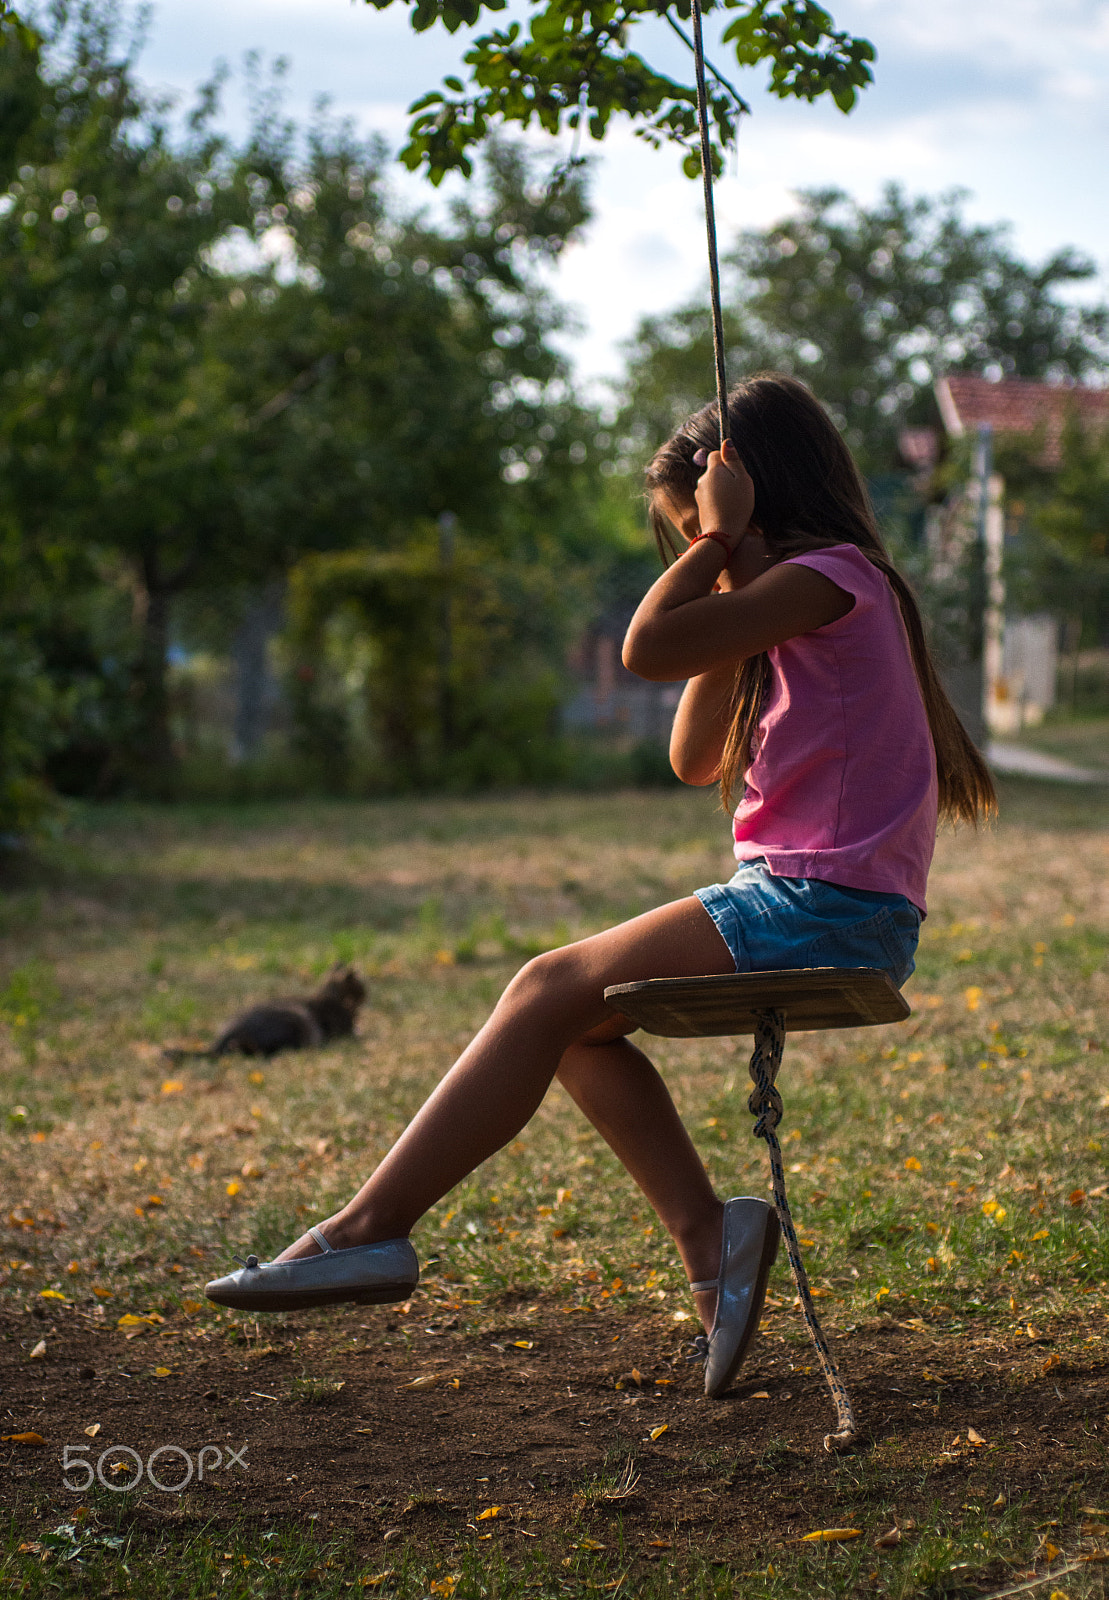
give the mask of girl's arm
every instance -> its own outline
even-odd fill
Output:
[[[724,542],[705,538],[692,545],[653,585],[634,615],[624,642],[622,658],[627,669],[650,681],[672,681],[699,676],[739,662],[800,634],[812,631],[848,613],[854,599],[822,574],[801,565],[771,564],[760,534],[749,526],[754,499],[753,485],[729,442],[723,456],[715,451],[696,489],[696,513],[690,515],[702,531],[720,533]],[[726,567],[732,588],[712,593]]]
[[[675,716],[670,736],[669,757],[672,770],[683,783],[696,786],[713,784],[718,779],[723,750],[732,718],[732,701],[736,677],[736,664],[730,663],[689,679],[684,689]]]

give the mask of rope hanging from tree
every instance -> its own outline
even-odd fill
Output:
[[[728,435],[727,380],[719,276],[718,251],[714,203],[702,21],[700,0],[692,0],[692,16],[702,180],[709,264],[715,369],[721,440],[721,446]]]

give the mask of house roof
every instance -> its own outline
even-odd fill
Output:
[[[1109,389],[1096,389],[1075,385],[1055,385],[1020,379],[991,380],[969,375],[952,375],[939,380],[934,388],[944,428],[950,437],[960,438],[987,425],[996,434],[1033,434],[1042,430],[1044,441],[1043,460],[1049,465],[1059,461],[1060,440],[1067,417],[1076,414],[1091,426],[1109,426]]]

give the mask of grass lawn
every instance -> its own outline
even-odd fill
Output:
[[[781,1080],[791,1195],[819,1305],[866,1437],[855,1452],[833,1458],[820,1445],[833,1419],[780,1256],[760,1337],[732,1395],[707,1403],[682,1348],[695,1328],[677,1257],[622,1171],[558,1089],[523,1135],[425,1219],[414,1238],[425,1277],[406,1305],[255,1319],[210,1308],[201,1287],[237,1253],[266,1256],[350,1194],[473,1031],[522,959],[728,875],[727,826],[704,791],[170,809],[113,806],[87,810],[38,858],[9,865],[0,892],[0,1222],[0,1412],[8,1526],[0,1593],[138,1596],[478,1595],[933,1596],[1021,1592],[1071,1600],[1105,1597],[1109,1557],[1109,1358],[1105,1338],[1109,1186],[1109,794],[1008,781],[996,827],[941,837],[906,1025],[790,1038]],[[371,990],[355,1041],[272,1061],[165,1062],[162,1045],[203,1042],[248,999],[309,987],[336,959],[356,962]],[[749,1136],[745,1041],[650,1041],[722,1192],[768,1192],[765,1148]],[[170,1444],[153,1473],[182,1492],[162,1491],[133,1468]],[[849,1540],[804,1540],[830,1528],[858,1530]]]

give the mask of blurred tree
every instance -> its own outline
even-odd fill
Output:
[[[584,126],[600,141],[613,115],[627,115],[637,136],[656,146],[668,141],[688,149],[684,169],[694,178],[700,173],[695,91],[655,71],[628,43],[638,23],[663,17],[688,45],[689,36],[676,18],[690,19],[690,0],[538,0],[534,0],[527,28],[519,21],[472,39],[464,57],[470,83],[452,75],[443,81],[448,94],[432,90],[414,103],[408,143],[400,156],[411,169],[425,166],[433,184],[454,169],[470,175],[472,151],[488,137],[492,125],[533,125],[557,136],[564,124],[575,130],[575,150]],[[812,0],[707,0],[702,9],[734,13],[721,35],[741,67],[769,66],[769,90],[779,97],[812,101],[828,94],[844,113],[853,107],[859,90],[871,81],[872,44],[836,27],[831,15]],[[485,12],[505,11],[505,0],[409,0],[411,25],[418,34],[440,23],[450,32],[477,24]],[[733,143],[739,116],[748,108],[739,94],[717,73],[710,83],[711,118],[719,144]],[[381,11],[394,0],[368,0]]]
[[[1109,644],[1109,430],[1089,425],[1076,412],[1067,419],[1059,444],[1058,459],[1048,458],[1027,436],[1002,438],[995,442],[995,461],[1006,482],[1009,529],[1005,559],[1008,593],[1018,609],[1052,612],[1067,621],[1073,647]]]
[[[243,504],[246,518],[278,532],[286,553],[372,541],[375,546],[403,543],[413,522],[449,511],[494,542],[542,536],[532,514],[553,509],[574,486],[577,436],[587,420],[572,399],[565,363],[548,341],[565,320],[535,266],[554,259],[586,215],[580,184],[570,184],[556,197],[536,184],[518,151],[490,148],[486,203],[458,203],[442,230],[394,213],[387,202],[381,144],[360,145],[345,128],[316,127],[305,164],[289,157],[265,173],[255,151],[254,195],[268,251],[277,261],[239,272],[226,304],[217,315],[213,336],[230,372],[230,395],[251,441]]]
[[[47,759],[64,786],[95,793],[122,783],[170,794],[175,782],[166,667],[172,620],[222,613],[230,625],[257,588],[288,572],[307,553],[364,549],[419,563],[423,526],[448,520],[462,555],[497,572],[497,607],[524,631],[536,597],[527,569],[578,569],[596,559],[599,534],[596,420],[576,403],[551,338],[563,321],[542,273],[587,214],[578,174],[551,188],[510,148],[488,145],[484,192],[456,203],[442,228],[392,207],[383,181],[383,151],[322,118],[303,147],[273,93],[256,88],[252,133],[240,149],[214,131],[218,84],[208,85],[180,131],[136,82],[132,52],[106,2],[60,18],[42,53],[4,54],[0,83],[34,88],[32,113],[22,112],[0,195],[0,511],[26,564],[54,574],[15,634],[28,640],[31,679],[45,673],[58,692],[48,699],[69,730]],[[441,666],[440,753],[450,747],[452,683]],[[545,589],[563,623],[581,575]],[[526,699],[542,675],[537,665],[505,682]],[[362,618],[378,617],[378,651],[398,635],[367,605]],[[399,758],[401,734],[393,732],[391,767],[400,778],[414,774]]]
[[[164,787],[173,767],[164,687],[169,600],[186,585],[242,559],[242,545],[228,479],[231,460],[218,361],[205,360],[202,337],[213,299],[227,293],[207,254],[232,221],[250,221],[249,197],[222,138],[212,131],[217,86],[207,86],[177,143],[170,138],[166,107],[148,99],[134,82],[131,42],[120,40],[113,10],[106,6],[56,11],[54,32],[45,39],[37,110],[14,145],[0,211],[0,497],[30,546],[67,540],[131,591],[136,628],[130,685],[135,764],[150,788]]]
[[[835,189],[802,193],[797,214],[768,229],[743,233],[728,260],[728,352],[731,377],[767,367],[792,372],[809,383],[834,415],[865,471],[873,475],[897,468],[897,432],[907,423],[933,420],[932,383],[945,371],[1051,379],[1080,378],[1104,371],[1109,354],[1109,312],[1104,305],[1077,305],[1060,292],[1094,277],[1095,264],[1072,249],[1063,249],[1035,268],[1014,254],[1005,225],[970,225],[962,215],[962,194],[911,198],[891,184],[877,204],[867,208]],[[711,334],[703,304],[698,301],[642,323],[628,350],[627,415],[644,443],[663,438],[682,417],[704,401],[712,381]]]
[[[596,443],[596,420],[573,399],[566,364],[549,341],[565,320],[541,274],[587,215],[577,178],[552,189],[536,179],[519,151],[494,143],[487,147],[484,193],[456,202],[441,229],[389,211],[379,146],[361,147],[345,129],[321,126],[313,133],[307,163],[273,171],[267,181],[286,282],[277,289],[269,272],[236,288],[245,301],[222,341],[244,396],[269,390],[272,397],[251,420],[253,454],[240,496],[246,514],[283,540],[298,612],[295,694],[301,748],[335,777],[345,739],[324,646],[375,660],[367,716],[382,761],[378,782],[413,783],[459,768],[459,747],[476,748],[478,722],[500,729],[500,752],[528,737],[508,701],[552,701],[558,642],[607,546],[597,472],[607,447]],[[496,705],[476,692],[477,678],[508,666],[505,629],[520,649]],[[485,642],[481,672],[462,643],[480,611]],[[465,602],[456,585],[424,579],[431,568],[471,573]],[[361,553],[324,560],[322,552],[352,547]],[[523,645],[543,634],[546,658]],[[448,588],[456,622],[447,628]],[[293,567],[305,550],[322,555]],[[427,527],[439,528],[429,556]],[[474,573],[485,572],[478,601]],[[411,652],[427,658],[417,673]],[[426,718],[435,703],[434,737]]]

